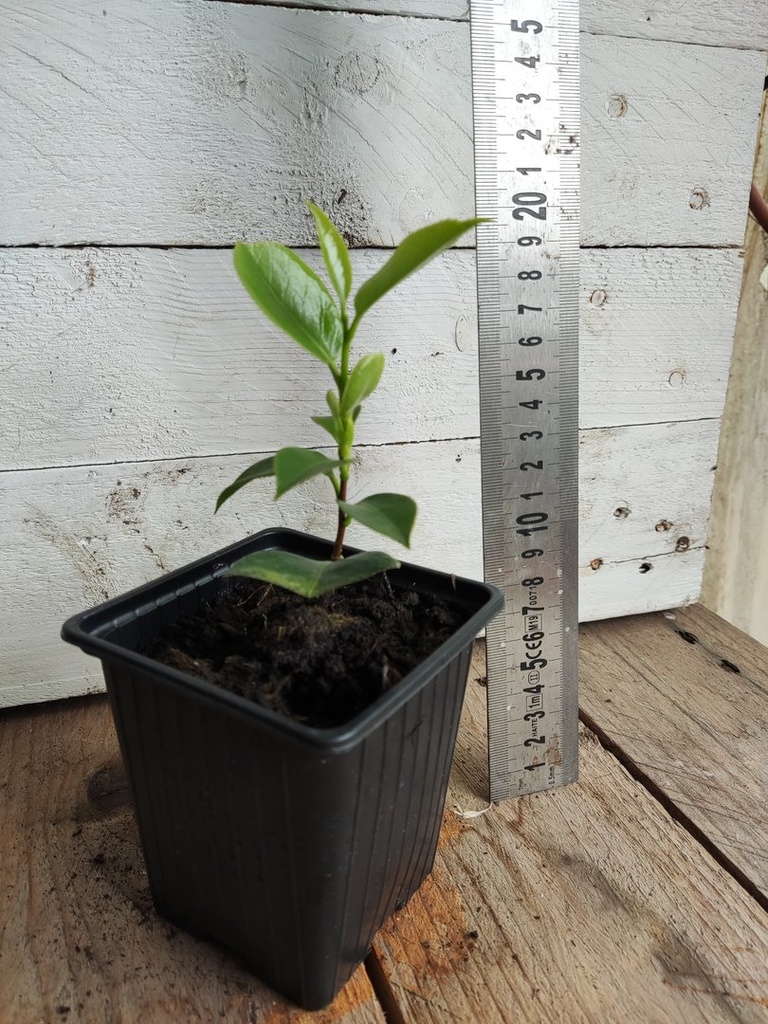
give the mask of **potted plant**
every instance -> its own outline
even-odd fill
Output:
[[[186,929],[229,946],[262,979],[308,1010],[328,1004],[365,956],[380,925],[415,892],[432,868],[474,636],[502,605],[501,593],[488,585],[402,563],[381,552],[359,552],[344,545],[345,529],[355,520],[407,546],[416,514],[413,499],[391,492],[348,501],[355,426],[363,403],[376,387],[384,369],[383,355],[365,355],[352,365],[351,346],[361,319],[377,300],[478,222],[442,221],[409,235],[376,274],[358,288],[350,316],[352,273],[345,243],[325,213],[309,203],[335,299],[324,283],[290,250],[271,242],[235,246],[234,263],[243,284],[267,316],[327,367],[333,386],[326,395],[327,413],[312,418],[334,441],[335,455],[288,447],[246,469],[218,498],[217,509],[249,482],[272,476],[277,497],[311,477],[325,475],[338,508],[338,529],[333,542],[282,529],[268,529],[67,621],[62,637],[101,660],[135,806],[153,898],[159,911]]]

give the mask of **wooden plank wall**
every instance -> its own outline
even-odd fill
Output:
[[[313,245],[311,226],[299,200],[309,196],[329,210],[355,248],[355,272],[366,274],[404,234],[434,217],[470,214],[473,204],[469,35],[466,0],[421,0],[239,4],[208,0],[70,0],[64,5],[33,0],[0,8],[0,92],[5,143],[0,149],[4,200],[0,212],[0,496],[5,634],[0,649],[0,705],[82,693],[101,684],[89,663],[57,640],[64,616],[269,523],[283,522],[329,533],[332,519],[318,489],[275,506],[258,487],[212,519],[212,502],[222,483],[277,443],[322,443],[308,428],[307,413],[321,411],[314,368],[261,321],[232,275],[229,250],[235,239],[274,237],[299,248]],[[690,602],[699,595],[710,496],[741,267],[741,245],[767,41],[758,0],[707,1],[655,12],[622,0],[583,3],[582,539],[581,606],[585,620]],[[361,427],[360,491],[397,481],[422,505],[415,545],[416,559],[461,573],[481,574],[474,262],[470,248],[449,253],[379,309],[359,348],[390,353],[389,369]]]
[[[768,233],[752,218],[747,229],[744,272],[731,371],[718,458],[718,471],[714,488],[709,546],[705,567],[702,600],[709,608],[768,646],[768,520],[765,507],[768,500],[768,268]],[[768,196],[768,90],[763,103],[763,117],[753,179],[762,194]]]

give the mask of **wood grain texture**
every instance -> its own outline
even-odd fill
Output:
[[[405,1020],[420,1023],[488,1024],[633,1024],[765,1022],[768,994],[765,963],[768,952],[768,918],[746,892],[701,849],[588,733],[582,733],[580,783],[556,791],[497,805],[478,817],[464,818],[463,813],[483,808],[486,791],[484,689],[472,681],[449,794],[449,806],[434,875],[405,908],[381,930],[374,946]]]
[[[86,249],[78,250],[24,249],[0,252],[0,330],[5,341],[0,358],[0,469],[213,455],[290,443],[312,445],[325,437],[308,419],[324,406],[317,364],[260,316],[234,274],[229,250]],[[741,262],[736,251],[656,250],[586,250],[582,258],[580,420],[583,428],[717,417],[721,414],[735,313],[722,294],[737,294]],[[453,250],[407,282],[371,313],[355,342],[359,351],[383,351],[389,359],[384,379],[360,421],[359,440],[371,444],[476,436],[479,432],[475,264],[473,252]],[[352,253],[357,282],[382,265],[385,253],[363,250]],[[314,250],[300,251],[315,269],[321,264]]]
[[[220,947],[194,939],[157,915],[152,905],[135,823],[107,701],[101,697],[0,717],[0,778],[4,779],[0,813],[0,860],[6,882],[0,902],[0,1010],[4,1024],[104,1024],[108,1022],[150,1022],[156,1024],[312,1024],[383,1024],[385,1019],[362,967],[328,1009],[316,1014],[297,1010],[247,972]]]
[[[637,37],[652,40],[665,40],[706,45],[713,47],[730,47],[767,51],[768,47],[768,26],[765,19],[765,9],[762,0],[702,0],[695,4],[658,2],[652,5],[637,4],[631,0],[581,0],[580,10],[582,31],[624,37]]]
[[[707,606],[760,641],[768,645],[768,520],[765,510],[768,499],[768,276],[768,237],[756,221],[750,220],[747,230],[743,281],[718,461],[713,500],[709,550],[703,582],[702,600]],[[755,182],[762,193],[768,195],[768,96],[767,92],[755,168]]]
[[[652,8],[640,6],[630,0],[582,0],[580,7],[580,24],[583,32],[648,39],[701,44],[710,46],[768,50],[768,32],[765,27],[763,0],[700,0],[694,11],[688,4],[659,4]],[[351,4],[337,0],[290,0],[293,6],[339,10],[352,9],[374,13],[467,20],[469,16],[469,0],[352,0]],[[286,0],[253,0],[253,2],[282,4]]]
[[[765,647],[699,605],[664,615],[633,617],[620,622],[592,624],[583,629],[581,641],[581,704],[585,712],[645,776],[651,780],[768,899],[768,768],[765,757],[765,737],[768,733],[768,666]]]
[[[60,642],[59,628],[66,617],[267,526],[288,525],[331,538],[336,527],[324,480],[318,478],[273,504],[269,484],[255,484],[212,517],[215,499],[221,489],[258,456],[238,456],[0,473],[0,535],[3,539],[6,618],[4,643],[0,646],[0,705],[40,701],[102,688],[99,664]],[[697,446],[714,447],[717,425],[710,423],[708,437],[699,423],[588,431],[582,437],[582,565],[580,571],[581,617],[590,619],[667,607],[697,598],[703,559],[702,543],[708,511],[710,477],[698,468],[709,459]],[[356,525],[350,541],[393,551],[396,555],[459,575],[482,577],[479,441],[468,440],[361,448],[361,465],[351,498],[396,487],[418,500],[419,513],[410,553]],[[692,468],[690,477],[681,476],[675,454]],[[634,465],[654,465],[654,473],[638,474]],[[688,550],[678,549],[681,535],[689,538]],[[664,532],[655,530],[662,518],[670,524]],[[591,559],[605,559],[595,571]]]
[[[654,249],[585,249],[581,253],[580,380],[580,423],[583,428],[717,417],[722,413],[743,263],[739,251]]]
[[[582,78],[583,184],[582,244],[588,245],[657,244],[692,245],[742,244],[751,168],[765,68],[764,53],[598,36],[582,36],[582,66],[589,71]]]
[[[0,384],[5,412],[0,430],[1,468],[94,463],[223,454],[295,444],[318,445],[329,439],[309,418],[327,411],[324,396],[332,382],[330,374],[259,312],[234,273],[231,251],[126,249],[20,250],[0,255],[0,289],[16,299],[2,314],[10,343],[0,355]],[[355,352],[382,351],[388,358],[381,389],[367,403],[357,431],[361,443],[376,444],[478,435],[477,330],[474,253],[453,251],[410,280],[369,313],[355,342]],[[358,250],[351,255],[357,284],[380,267],[387,253]],[[314,250],[300,253],[317,270],[323,261]]]
[[[582,431],[580,443],[580,560],[585,565],[599,558],[606,562],[621,560],[628,550],[650,556],[703,547],[706,540],[706,527],[714,474],[713,456],[717,447],[718,425],[716,420]]]
[[[602,562],[596,571],[592,564],[579,561],[579,617],[582,622],[597,619],[608,619],[631,614],[647,612],[691,603],[699,598],[705,555],[705,548],[696,548],[682,553],[662,554],[612,562]]]
[[[139,0],[82,0],[66,9],[37,0],[32,4],[3,6],[0,75],[9,145],[1,167],[7,195],[0,217],[0,243],[229,244],[238,237],[278,237],[292,246],[311,243],[310,221],[297,199],[310,196],[333,212],[355,245],[389,245],[430,218],[465,214],[473,208],[469,25],[436,19],[381,18],[332,12],[183,0],[148,7]],[[583,37],[583,241],[589,245],[741,245],[765,56],[753,51],[588,35]]]
[[[0,86],[5,95],[6,128],[16,143],[7,150],[3,176],[9,191],[0,222],[1,242],[97,242],[231,244],[235,238],[277,237],[292,245],[312,242],[311,217],[299,200],[310,197],[333,213],[353,244],[391,245],[407,231],[441,216],[468,216],[473,208],[468,26],[430,19],[375,19],[360,15],[190,0],[172,0],[160,6],[125,0],[109,4],[85,0],[65,9],[43,2],[19,10],[5,5]]]

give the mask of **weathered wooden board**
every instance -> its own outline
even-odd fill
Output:
[[[101,687],[99,665],[62,644],[57,633],[65,617],[266,526],[285,524],[331,537],[335,519],[321,478],[273,503],[269,484],[255,484],[213,517],[213,505],[220,490],[258,456],[240,456],[0,473],[0,532],[7,553],[4,570],[5,636],[0,652],[0,706],[61,697]],[[583,510],[582,525],[581,616],[588,619],[668,607],[698,596],[711,475],[693,469],[707,460],[696,447],[715,445],[715,424],[701,437],[702,424],[682,424],[587,431],[582,438]],[[479,441],[469,440],[362,448],[359,483],[351,497],[397,488],[414,496],[420,507],[411,556],[416,561],[461,575],[482,576]],[[356,526],[352,539],[362,546],[383,546],[406,558],[409,553]],[[690,475],[680,475],[673,452],[688,463]],[[677,550],[681,536],[689,537],[689,550]],[[634,460],[655,472],[635,473]],[[597,571],[589,566],[592,558],[604,558]],[[670,528],[655,530],[663,519]]]
[[[620,560],[627,549],[647,556],[704,547],[718,435],[718,421],[709,420],[687,423],[654,424],[627,428],[609,428],[581,432],[580,448],[580,561],[586,565],[600,558],[605,562]]]
[[[405,231],[441,215],[469,215],[473,207],[468,26],[431,19],[374,19],[359,15],[187,0],[148,5],[139,0],[82,0],[65,10],[43,1],[3,13],[1,89],[5,95],[6,129],[16,144],[5,153],[6,198],[0,219],[0,243],[95,242],[230,244],[235,238],[275,235],[291,245],[312,241],[311,219],[299,199],[311,198],[333,212],[353,243],[392,245]]]
[[[582,37],[582,66],[587,70],[582,79],[582,177],[583,199],[582,242],[587,245],[658,244],[697,245],[742,244],[749,184],[765,65],[765,53],[588,35]],[[738,128],[734,122],[734,110],[740,110]]]
[[[713,47],[730,47],[768,51],[768,27],[763,0],[699,0],[694,4],[685,0],[676,3],[660,2],[649,5],[638,4],[633,0],[580,0],[581,29],[585,32],[658,40],[667,40],[706,45]]]
[[[699,605],[664,615],[634,617],[620,622],[592,624],[584,629],[581,640],[581,706],[595,724],[768,899],[768,766],[765,755],[765,738],[768,733],[768,653],[763,646]]]
[[[396,1018],[415,1023],[576,1024],[684,1021],[693,1024],[764,1022],[768,998],[768,920],[757,904],[586,731],[581,732],[581,782],[562,790],[484,809],[487,790],[483,655],[473,665],[437,862],[432,877],[378,935],[374,948]],[[4,1016],[11,1024],[97,1024],[114,1019],[166,1022],[219,1020],[233,1024],[371,1024],[385,1020],[362,969],[327,1011],[312,1015],[290,1008],[216,947],[193,939],[158,917],[152,907],[107,701],[96,698],[0,715],[0,859],[10,880],[0,916],[0,987]],[[712,658],[736,657],[752,683],[768,681],[761,661],[721,622],[714,646],[712,617],[694,608],[668,627],[698,628],[699,645],[686,642],[674,659],[692,672],[712,675]],[[652,658],[648,645],[626,646],[636,622],[589,628],[584,643],[594,658],[582,666],[582,686],[597,678],[622,682],[626,667]],[[672,701],[655,707],[654,729],[673,725],[681,711]],[[716,749],[716,770],[728,770],[732,754]],[[760,753],[752,737],[751,757]]]
[[[0,324],[5,342],[0,361],[0,469],[199,456],[322,442],[325,436],[309,419],[322,410],[324,389],[316,362],[284,337],[258,313],[234,274],[229,250],[87,249],[0,249],[0,292],[10,300],[0,311]],[[586,250],[582,256],[581,427],[593,427],[718,417],[722,409],[730,347],[741,262],[736,251],[656,250]],[[410,280],[372,311],[357,339],[358,351],[384,351],[389,363],[380,390],[367,405],[359,427],[360,442],[376,444],[478,435],[477,338],[474,253],[453,250]],[[355,280],[362,280],[384,262],[384,252],[354,251]],[[306,249],[301,253],[316,269],[321,261]]]
[[[716,417],[722,414],[743,262],[738,250],[691,250],[650,248],[611,250],[599,249],[581,250],[580,377],[580,425],[586,428],[626,424]]]
[[[223,454],[295,444],[327,444],[328,437],[309,417],[327,411],[324,396],[333,379],[327,371],[260,314],[235,275],[230,250],[85,249],[0,251],[0,290],[16,297],[1,313],[8,342],[0,357],[0,385],[4,411],[0,428],[0,467],[7,468]],[[453,251],[407,282],[367,316],[356,342],[356,352],[383,351],[389,360],[380,390],[367,403],[357,431],[361,442],[376,444],[478,435],[477,330],[474,253]],[[384,263],[386,252],[354,251],[355,281],[360,282]],[[323,263],[314,251],[301,253],[318,270]]]
[[[768,499],[768,401],[768,255],[768,236],[757,222],[750,219],[745,246],[744,278],[733,352],[733,362],[724,417],[713,498],[710,539],[701,600],[715,612],[767,645],[768,639],[768,517],[765,510]],[[768,194],[768,96],[766,92],[762,127],[755,166],[755,182],[762,195]]]
[[[449,809],[434,874],[408,905],[379,934],[374,947],[405,1021],[468,1024],[569,1024],[675,1022],[698,1024],[765,1022],[768,1003],[768,918],[752,899],[588,733],[582,734],[580,783],[556,791],[495,806],[480,816],[464,818],[462,812],[483,809],[486,791],[484,689],[472,682],[449,795]]]
[[[0,1011],[6,1024],[103,1024],[107,1021],[212,1024],[383,1024],[385,1019],[362,967],[328,1010],[315,1014],[297,1010],[252,976],[221,948],[196,940],[158,916],[152,907],[138,836],[119,757],[118,746],[106,700],[82,701],[0,717],[0,776],[3,780],[3,797],[0,803],[0,857],[4,881],[0,920]]]
[[[712,46],[768,50],[768,41],[762,0],[699,0],[694,12],[688,4],[660,4],[651,9],[638,5],[632,0],[581,0],[580,21],[583,32],[638,38],[694,43]],[[292,6],[340,10],[350,9],[383,15],[389,14],[467,20],[469,16],[469,0],[356,0],[346,4],[339,0],[289,0]],[[248,0],[252,2],[285,4],[286,0]]]
[[[681,553],[655,555],[612,562],[602,562],[597,570],[580,558],[579,573],[579,600],[581,621],[610,618],[687,604],[697,600],[700,592],[706,550],[701,546]]]
[[[333,212],[355,245],[389,245],[428,218],[469,213],[473,206],[469,41],[468,25],[439,19],[381,18],[332,12],[183,0],[148,6],[139,0],[82,0],[66,9],[39,1],[3,10],[0,74],[7,134],[15,141],[5,152],[2,168],[6,199],[0,214],[0,244],[83,243],[230,244],[236,237],[274,235],[295,246],[310,243],[310,220],[297,200],[310,196]],[[765,61],[762,54],[752,51],[584,35],[583,240],[590,245],[665,244],[740,245]]]

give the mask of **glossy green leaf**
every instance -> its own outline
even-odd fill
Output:
[[[216,503],[215,512],[217,512],[222,505],[226,501],[246,484],[254,480],[273,476],[275,474],[274,463],[274,456],[270,456],[254,464],[247,469],[237,477],[235,481],[223,490],[220,494]]]
[[[271,320],[313,355],[328,365],[334,368],[341,352],[343,339],[343,327],[338,309],[325,285],[304,262],[289,249],[272,241],[253,244],[238,243],[234,250],[234,265],[243,285],[260,308]]]
[[[410,537],[417,513],[416,503],[408,496],[392,493],[382,493],[370,496],[357,503],[338,501],[338,505],[347,515],[368,527],[408,547],[410,546]]]
[[[287,447],[277,452],[274,457],[274,473],[276,480],[276,499],[297,485],[315,476],[322,474],[330,476],[335,469],[342,465],[341,461],[330,459],[322,453],[307,449]]]
[[[312,416],[311,419],[329,433],[334,440],[339,443],[341,432],[336,420],[332,417],[328,416]]]
[[[341,235],[326,214],[313,203],[307,201],[307,205],[310,210],[314,219],[317,236],[331,282],[339,296],[342,306],[346,303],[352,286],[352,271],[347,247]]]
[[[314,598],[344,586],[370,577],[385,570],[398,568],[400,563],[383,552],[362,552],[337,561],[319,561],[288,552],[269,549],[248,555],[234,563],[229,570],[228,575],[246,576],[277,585],[308,598]]]
[[[350,415],[377,387],[383,372],[385,364],[385,358],[381,353],[363,356],[356,364],[345,383],[341,401],[342,414]]]
[[[466,231],[480,223],[480,219],[462,220],[444,220],[418,230],[405,238],[382,268],[360,287],[355,297],[355,306],[358,317],[362,316],[367,310],[387,292],[434,257],[457,241]]]

